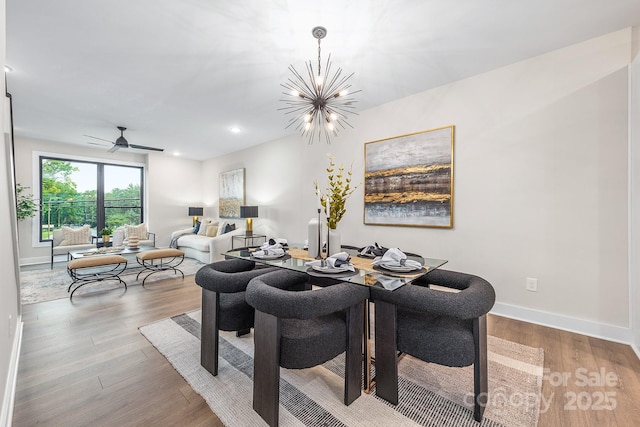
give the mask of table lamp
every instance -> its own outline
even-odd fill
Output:
[[[252,218],[258,218],[258,206],[240,206],[240,217],[246,219],[246,235],[253,235],[252,222]]]
[[[189,216],[193,216],[193,225],[194,227],[197,220],[198,222],[199,216],[203,215],[203,207],[189,207],[188,210],[188,214]]]

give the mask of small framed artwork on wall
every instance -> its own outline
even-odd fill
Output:
[[[240,206],[245,205],[245,168],[237,169],[220,173],[219,178],[219,218],[240,218]]]
[[[385,225],[448,228],[453,228],[453,165],[454,125],[365,143],[364,223],[370,225]]]

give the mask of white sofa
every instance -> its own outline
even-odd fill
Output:
[[[207,225],[215,225],[215,223],[209,223],[203,222],[198,233],[193,233],[193,227],[185,228],[181,230],[174,231],[171,236],[171,246],[184,251],[186,257],[193,258],[205,263],[211,263],[225,259],[222,254],[232,249],[232,237],[235,235],[242,235],[246,232],[242,227],[223,234],[223,232],[226,222],[223,221],[218,224],[218,233],[214,236],[207,236],[206,231]]]

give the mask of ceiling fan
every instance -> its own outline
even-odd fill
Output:
[[[163,152],[165,149],[152,147],[133,144],[129,144],[123,135],[123,133],[126,129],[126,127],[119,126],[116,128],[121,131],[121,136],[117,138],[115,142],[101,138],[89,135],[84,135],[84,136],[104,141],[109,142],[114,146],[107,151],[109,152],[114,152],[121,148],[131,148],[148,150],[157,151]],[[97,144],[89,142],[89,144],[101,145],[103,144]]]

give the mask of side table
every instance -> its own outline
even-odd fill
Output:
[[[240,247],[256,246],[254,239],[259,239],[263,240],[258,244],[266,242],[266,235],[256,234],[249,235],[236,235],[232,236],[232,249],[236,248],[235,247],[235,241],[240,240],[244,242]],[[251,242],[248,246],[247,243],[249,241]]]

